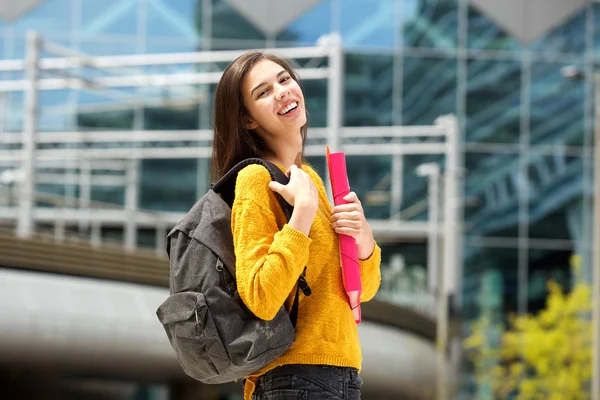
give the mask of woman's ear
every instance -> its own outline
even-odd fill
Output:
[[[245,129],[251,130],[255,130],[258,126],[258,124],[248,116],[244,116],[242,120],[242,123]]]

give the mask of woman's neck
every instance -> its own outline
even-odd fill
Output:
[[[271,150],[270,154],[265,155],[265,159],[288,169],[292,164],[301,165],[302,155],[302,142],[300,136],[300,140],[288,141],[278,141],[269,143],[269,147]]]

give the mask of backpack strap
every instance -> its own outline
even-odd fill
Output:
[[[238,173],[245,167],[252,164],[258,164],[264,166],[268,171],[272,180],[276,181],[285,186],[289,182],[289,178],[274,164],[268,161],[258,158],[250,158],[240,162],[233,167],[212,186],[212,190],[219,194],[231,209],[235,196],[235,186]],[[289,315],[293,326],[295,327],[297,322],[299,293],[301,290],[305,296],[309,296],[312,292],[305,278],[306,266],[299,277],[294,301]],[[288,221],[290,220],[293,211],[293,207],[283,199],[281,195],[274,193]]]
[[[235,195],[235,186],[238,173],[245,167],[249,165],[256,164],[264,166],[270,174],[271,179],[285,185],[289,182],[289,178],[274,164],[268,161],[258,158],[249,158],[240,162],[233,167],[212,186],[212,190],[221,195],[221,198],[232,208]],[[277,199],[288,221],[291,217],[294,208],[277,193],[275,193]]]

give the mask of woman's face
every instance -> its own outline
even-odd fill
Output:
[[[282,66],[272,61],[263,59],[254,65],[245,77],[242,83],[242,93],[245,106],[249,113],[249,119],[243,123],[247,129],[256,130],[261,136],[268,135],[280,136],[294,133],[299,134],[301,127],[305,125],[307,121],[303,94],[298,84]]]

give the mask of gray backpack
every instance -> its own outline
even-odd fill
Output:
[[[295,325],[297,317],[299,290],[310,296],[310,290],[302,273],[298,280],[295,299],[289,315],[283,305],[274,318],[269,321],[262,320],[252,314],[243,303],[236,289],[235,258],[231,228],[231,211],[237,174],[244,167],[250,164],[260,164],[266,167],[272,179],[286,185],[289,179],[275,165],[260,159],[248,159],[238,164],[224,176],[203,196],[196,203],[187,214],[167,235],[167,251],[170,261],[170,295],[157,309],[157,316],[164,328],[181,366],[187,375],[204,383],[217,384],[238,380],[261,369],[288,349],[295,340]],[[277,194],[280,205],[289,221],[293,208]]]

